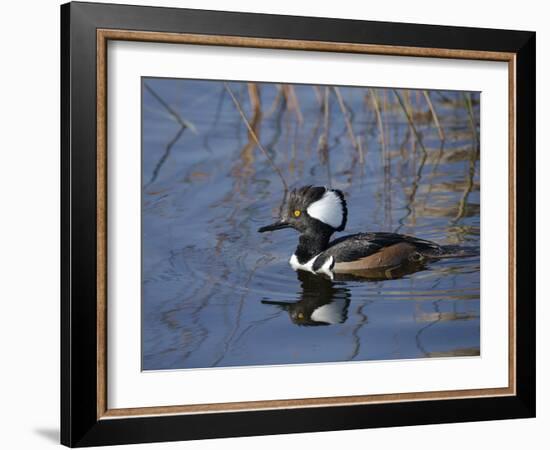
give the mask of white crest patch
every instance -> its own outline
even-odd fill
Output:
[[[334,228],[337,228],[341,226],[343,221],[343,206],[340,197],[333,191],[327,189],[322,198],[312,203],[307,209],[307,213],[312,217]]]

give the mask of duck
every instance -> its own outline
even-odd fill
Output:
[[[426,263],[449,255],[449,248],[434,242],[407,235],[391,232],[362,232],[341,237],[331,240],[334,233],[343,231],[346,227],[348,216],[347,204],[342,190],[325,187],[307,185],[292,190],[287,197],[277,221],[269,225],[259,228],[258,232],[262,233],[291,228],[299,233],[298,244],[289,261],[290,265],[295,271],[299,270],[327,276],[332,280],[338,274],[354,274],[389,271],[410,266],[423,267]]]

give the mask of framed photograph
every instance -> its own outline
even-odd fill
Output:
[[[62,194],[61,441],[70,447],[531,417],[535,416],[535,33],[531,32],[70,2],[61,7],[62,100]]]

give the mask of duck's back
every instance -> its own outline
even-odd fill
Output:
[[[332,257],[334,262],[333,271],[340,272],[375,269],[387,267],[394,267],[412,261],[420,261],[424,259],[440,255],[442,251],[441,247],[436,243],[396,233],[382,232],[367,232],[342,237],[332,241],[319,258],[319,263]]]

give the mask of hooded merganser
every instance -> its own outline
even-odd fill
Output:
[[[335,273],[360,275],[362,271],[385,270],[410,265],[420,266],[429,260],[444,257],[446,249],[436,243],[401,234],[386,232],[365,232],[342,237],[329,242],[331,235],[335,232],[344,230],[347,220],[347,205],[341,190],[308,185],[291,191],[286,206],[282,210],[279,221],[259,229],[259,233],[287,228],[293,228],[300,233],[298,245],[289,262],[294,270],[303,270],[319,274],[324,274],[333,279]]]

